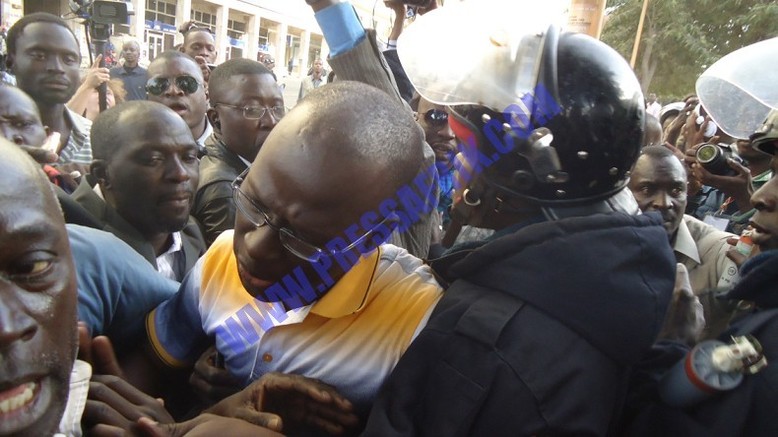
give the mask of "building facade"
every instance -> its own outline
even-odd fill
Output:
[[[118,54],[123,40],[134,39],[140,43],[142,51],[142,64],[147,63],[160,53],[175,47],[183,41],[183,37],[178,31],[179,26],[193,19],[199,26],[210,28],[214,33],[218,51],[217,63],[236,57],[241,57],[259,60],[267,54],[276,60],[276,71],[284,69],[293,76],[305,75],[316,57],[327,58],[328,49],[310,8],[301,0],[126,0],[133,12],[128,25],[114,25],[111,41]],[[68,0],[12,0],[18,4],[23,4],[24,13],[43,11],[73,19],[73,29],[81,40],[86,55],[87,40],[85,30],[71,10]],[[380,35],[388,35],[391,25],[391,12],[381,3],[377,3],[373,0],[351,0],[366,27],[376,28]],[[9,25],[14,24],[4,14],[3,18]]]

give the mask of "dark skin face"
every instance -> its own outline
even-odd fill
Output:
[[[0,281],[0,400],[8,401],[5,406],[0,406],[0,435],[52,435],[56,430],[65,407],[69,386],[70,372],[75,359],[77,343],[76,312],[76,283],[66,230],[56,202],[45,181],[31,177],[35,164],[21,162],[18,156],[4,160],[0,168],[0,205]],[[10,144],[0,145],[4,156],[8,156]]]
[[[202,73],[198,65],[193,60],[183,59],[166,60],[161,58],[153,63],[148,67],[148,75],[150,79],[158,77],[169,79],[170,85],[162,95],[158,96],[148,93],[148,100],[160,103],[172,109],[182,117],[192,132],[193,136],[198,137],[202,134],[205,127],[205,116],[207,108],[207,94],[203,85],[199,86],[194,93],[187,95],[175,85],[175,78],[182,75],[190,75],[203,84]]]
[[[72,33],[65,28],[56,24],[43,22],[27,24],[16,43],[16,51],[14,55],[9,54],[12,71],[16,75],[18,87],[27,93],[39,104],[64,104],[72,97],[80,83],[79,71],[80,57],[78,45]]]
[[[248,196],[267,211],[273,224],[290,229],[297,236],[312,244],[323,247],[334,237],[343,236],[346,228],[358,222],[364,212],[375,208],[391,194],[379,175],[384,174],[369,164],[351,165],[343,157],[344,153],[327,153],[327,144],[348,142],[347,136],[334,132],[324,145],[318,133],[306,128],[311,113],[296,109],[275,130],[259,154],[241,188]],[[308,262],[297,257],[284,248],[279,239],[279,234],[268,226],[256,227],[239,212],[236,219],[234,249],[238,262],[241,281],[249,293],[263,300],[266,289],[300,266],[316,288],[320,277]],[[335,282],[345,273],[334,259],[328,274]],[[367,231],[360,228],[359,235]]]
[[[125,61],[124,66],[129,67],[134,67],[138,65],[138,61],[140,54],[140,50],[139,45],[135,42],[128,42],[123,45],[122,50],[122,55]]]
[[[47,135],[47,130],[42,123],[35,103],[19,89],[7,86],[0,86],[0,135],[18,145],[27,145],[39,148],[45,142]]]
[[[96,160],[92,165],[92,172],[97,176],[107,203],[114,207],[120,215],[151,242],[159,254],[166,248],[170,233],[182,230],[187,221],[199,179],[199,163],[197,159],[197,146],[188,127],[179,116],[167,108],[157,107],[142,114],[129,114],[121,119],[116,129],[116,139],[123,145],[116,149],[109,161]]]
[[[751,224],[754,229],[752,236],[753,242],[758,245],[762,251],[778,249],[778,179],[775,175],[778,170],[778,161],[773,157],[770,166],[773,172],[773,177],[751,196],[751,203],[758,211],[751,217]]]
[[[440,163],[445,168],[451,168],[453,159],[456,154],[456,138],[448,123],[437,124],[429,122],[425,116],[429,110],[434,109],[446,112],[446,106],[437,105],[421,97],[419,102],[416,120],[424,131],[426,140],[432,148],[435,153],[436,162]]]
[[[284,106],[283,95],[276,82],[270,74],[238,75],[231,77],[227,83],[220,86],[218,90],[212,89],[211,105],[216,107],[208,110],[208,115],[216,133],[230,150],[249,161],[253,161],[271,131],[279,121],[268,110],[259,120],[252,120],[244,118],[242,109],[215,104],[220,103],[243,107],[248,106],[257,106],[267,108],[271,108],[275,106]]]
[[[215,44],[214,36],[210,32],[204,31],[192,31],[187,33],[182,47],[182,51],[191,57],[201,56],[205,59],[207,63],[215,63],[218,53]]]
[[[687,201],[687,178],[685,170],[681,162],[673,156],[658,159],[645,155],[640,155],[630,178],[629,187],[642,211],[656,211],[662,214],[665,229],[672,240],[682,220]]]

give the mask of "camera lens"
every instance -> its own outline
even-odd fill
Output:
[[[710,144],[705,144],[698,149],[696,155],[699,162],[704,163],[708,163],[714,161],[717,157],[719,153],[719,149],[717,146]]]

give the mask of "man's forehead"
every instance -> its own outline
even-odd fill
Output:
[[[37,106],[32,99],[19,89],[4,85],[0,85],[0,107],[4,110],[12,109],[17,113],[27,113],[34,114],[38,118],[39,118]]]
[[[639,159],[633,171],[633,177],[641,177],[649,179],[657,177],[661,175],[672,175],[674,179],[685,180],[686,176],[684,166],[677,157],[671,155],[669,156],[657,157],[646,155],[642,155]]]
[[[67,28],[55,23],[45,22],[33,22],[24,27],[19,37],[19,42],[25,43],[30,45],[56,47],[70,46],[76,53],[78,48],[78,43],[71,31]],[[61,34],[54,38],[50,35],[56,33]],[[63,37],[63,34],[67,34],[67,37]]]
[[[185,37],[185,43],[188,44],[198,42],[196,43],[214,44],[215,42],[214,36],[209,32],[205,30],[194,30],[187,33]]]
[[[217,88],[222,91],[216,91],[220,94],[231,101],[226,103],[238,104],[236,102],[265,98],[278,99],[283,99],[283,94],[273,78],[271,74],[240,74],[231,76],[223,85]],[[212,88],[212,95],[215,90]]]
[[[149,65],[148,72],[148,76],[171,77],[176,76],[182,73],[186,73],[197,78],[201,79],[202,74],[200,69],[194,60],[182,57],[183,58],[165,59],[156,60]]]

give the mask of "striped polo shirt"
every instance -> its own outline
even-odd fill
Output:
[[[428,267],[404,249],[388,244],[364,256],[320,298],[309,305],[288,311],[279,303],[270,303],[256,300],[244,289],[238,276],[236,259],[233,252],[233,230],[222,233],[190,272],[176,295],[156,308],[146,320],[150,341],[159,357],[172,367],[191,366],[207,346],[215,340],[216,346],[225,359],[226,367],[246,385],[265,373],[274,371],[299,374],[321,380],[334,386],[363,411],[369,408],[378,390],[412,340],[424,326],[442,291]]]
[[[58,163],[62,164],[71,162],[79,164],[90,165],[93,159],[90,138],[90,134],[92,123],[91,121],[66,108],[65,116],[71,127],[71,133],[66,144],[59,153],[59,158]]]

